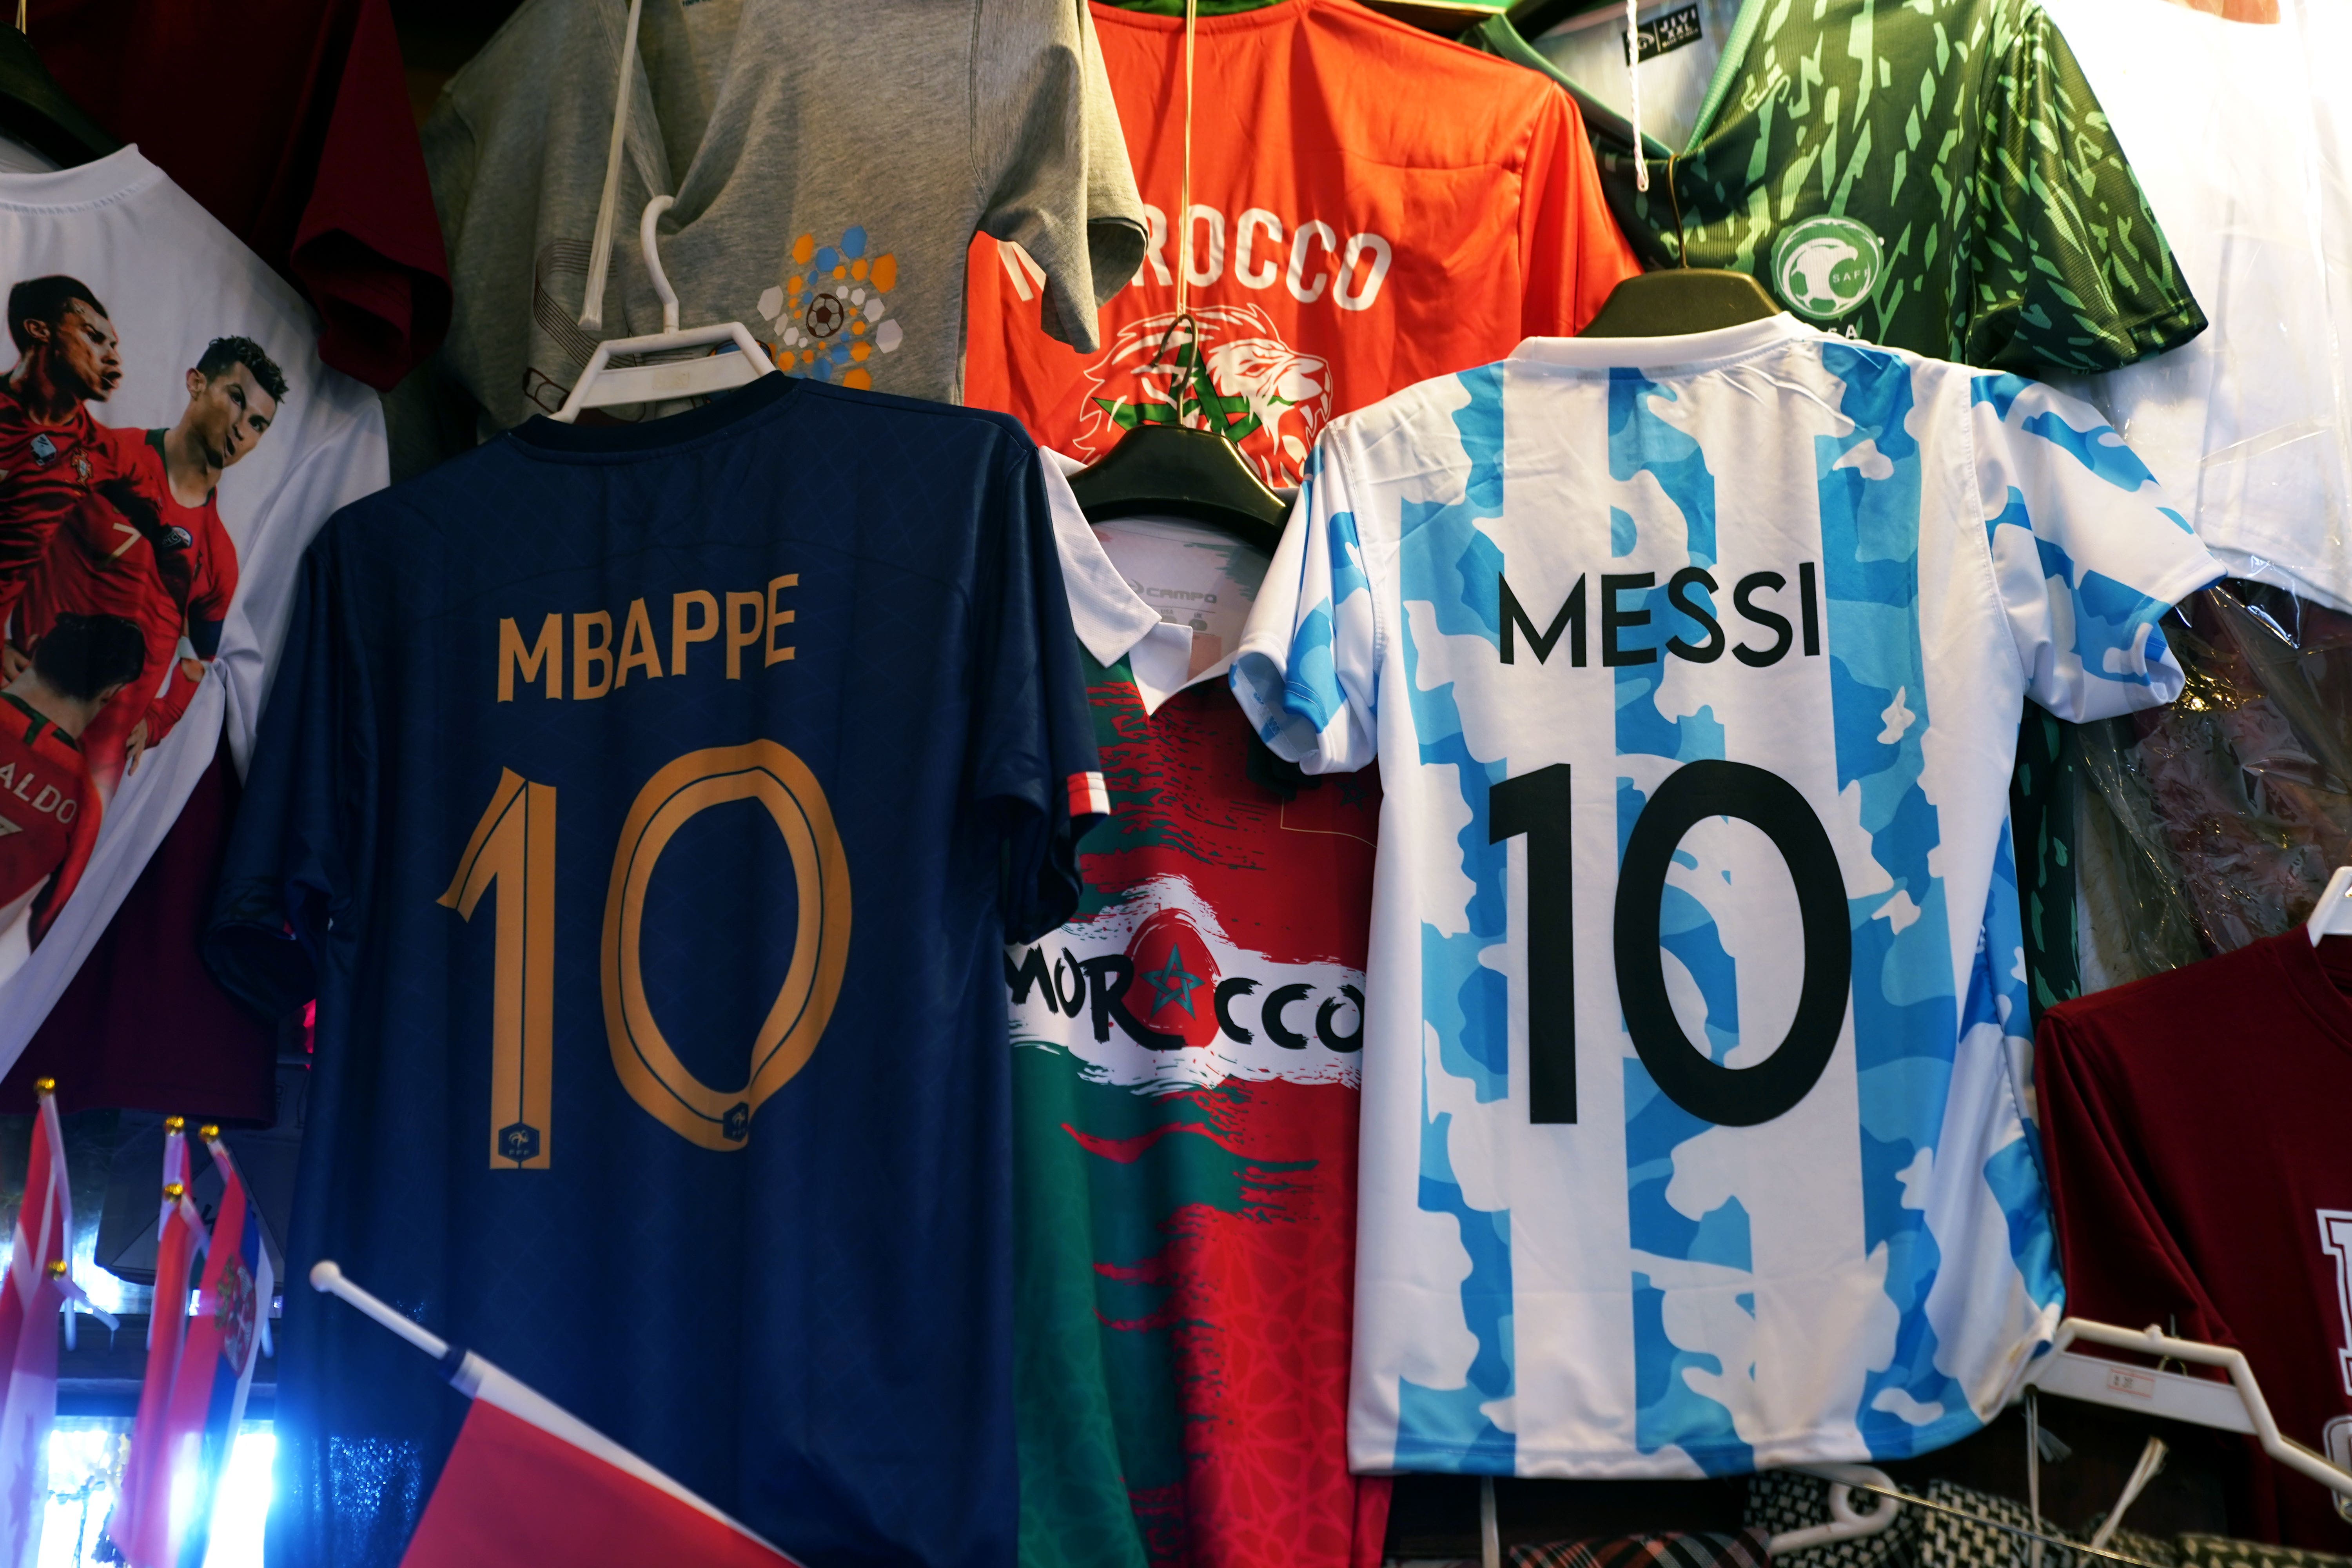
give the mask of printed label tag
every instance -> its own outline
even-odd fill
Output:
[[[2110,1365],[2105,1384],[2110,1390],[2144,1398],[2153,1398],[2158,1388],[2154,1375],[2136,1372],[2123,1367]]]
[[[1639,59],[1644,61],[1699,41],[1702,34],[1698,5],[1695,3],[1640,23],[1635,36],[1638,39]]]

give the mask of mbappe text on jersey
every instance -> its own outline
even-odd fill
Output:
[[[516,618],[499,620],[496,680],[497,700],[514,701],[517,687],[541,683],[548,699],[566,699],[578,700],[595,700],[626,685],[634,674],[644,679],[685,676],[693,646],[725,638],[720,657],[725,679],[740,679],[745,664],[756,652],[762,668],[794,658],[794,647],[777,638],[795,620],[795,612],[782,604],[784,592],[798,586],[798,574],[782,574],[769,580],[762,590],[716,592],[696,589],[669,595],[667,642],[657,637],[646,598],[634,598],[621,615],[616,643],[614,616],[606,610],[546,614],[534,636],[527,639]]]

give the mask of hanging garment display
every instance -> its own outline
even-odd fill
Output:
[[[232,750],[246,754],[289,606],[298,554],[330,510],[383,484],[385,449],[376,400],[315,358],[316,322],[299,299],[136,152],[130,148],[74,170],[0,176],[0,225],[16,269],[5,284],[16,361],[0,393],[0,684],[73,741],[79,779],[48,778],[1,806],[0,880],[0,1062],[13,1062],[69,980],[213,759],[226,721]],[[58,840],[50,826],[68,828],[61,858],[27,860],[24,847]],[[43,665],[42,643],[60,628],[68,637]]]
[[[1091,461],[1139,423],[1184,423],[1221,431],[1271,486],[1297,485],[1317,434],[1328,421],[1425,377],[1500,358],[1524,335],[1577,331],[1634,264],[1604,206],[1572,105],[1541,84],[1345,0],[1286,0],[1243,14],[1201,17],[1188,81],[1181,18],[1092,7],[1128,147],[1148,200],[1149,248],[1125,290],[1105,307],[1098,349],[1050,342],[1040,257],[983,239],[971,253],[967,401],[1015,413],[1042,445]],[[1186,93],[1192,94],[1191,205],[1179,226]],[[1189,322],[1179,320],[1177,280],[1189,230]]]
[[[384,390],[437,347],[450,320],[449,273],[407,96],[390,6],[381,0],[240,0],[232,26],[211,8],[161,0],[33,0],[26,34],[71,97],[121,141],[139,144],[194,198],[269,265],[297,285],[319,312],[318,352],[326,364]],[[236,111],[222,113],[223,84],[236,82]]]
[[[2258,584],[2234,583],[2213,586],[2187,600],[2168,638],[2187,677],[2186,701],[2081,731],[2083,768],[2088,784],[2080,847],[2082,963],[2089,989],[2121,984],[2242,947],[2301,924],[2337,865],[2352,860],[2352,617]]]
[[[1019,241],[1045,271],[1048,331],[1091,352],[1097,306],[1132,270],[1142,249],[1143,225],[1084,6],[1076,0],[992,0],[965,26],[947,26],[934,5],[903,3],[861,5],[854,26],[818,0],[744,0],[732,30],[691,27],[680,0],[646,0],[634,53],[623,7],[530,0],[449,86],[425,134],[457,295],[446,366],[480,409],[483,436],[559,408],[600,339],[657,331],[661,306],[628,245],[614,246],[604,289],[589,300],[601,194],[633,218],[654,195],[675,195],[661,239],[686,321],[741,320],[786,371],[855,387],[954,401],[961,388],[965,249],[976,231]],[[616,93],[625,65],[628,107],[624,138],[608,161]]]
[[[620,429],[536,422],[341,514],[306,558],[304,593],[232,847],[208,951],[231,987],[272,1008],[316,994],[319,1047],[289,1258],[331,1258],[705,1498],[809,1562],[909,1560],[962,1568],[1009,1562],[1014,1531],[1009,1098],[1001,945],[1058,927],[1078,899],[1074,842],[1100,811],[1102,784],[1035,452],[1009,419],[768,374],[690,413]],[[306,1291],[289,1291],[276,1409],[281,1485],[271,1514],[272,1556],[341,1564],[394,1563],[455,1428],[446,1396],[383,1331]]]
[[[1709,0],[1685,23],[1661,20],[1672,0],[1647,8],[1641,53],[1648,191],[1637,190],[1621,29],[1601,26],[1535,41],[1606,115],[1588,115],[1604,188],[1629,238],[1649,266],[1727,267],[1753,273],[1792,312],[1832,331],[1939,358],[2035,375],[2109,369],[2192,339],[2205,324],[2118,143],[2057,27],[2033,0],[1938,0],[1924,5],[1840,0],[1815,7]]]
[[[1111,815],[1080,845],[1087,900],[1062,930],[1008,952],[1013,1062],[1023,1562],[1034,1568],[1197,1563],[1229,1568],[1344,1568],[1380,1558],[1388,1481],[1348,1475],[1345,1429],[1352,1289],[1362,972],[1379,800],[1373,776],[1309,780],[1258,746],[1223,681],[1266,558],[1196,523],[1139,519],[1061,528],[1066,582],[1087,668]]]
[[[2022,380],[1850,343],[1780,317],[1681,339],[1530,341],[1508,362],[1419,386],[1328,431],[1245,635],[1233,685],[1273,749],[1325,773],[1384,760],[1382,850],[1369,975],[1351,1460],[1360,1467],[1595,1477],[1718,1474],[1814,1460],[1904,1457],[1963,1437],[1997,1410],[2059,1319],[2061,1288],[2019,1097],[2027,1017],[2006,812],[2011,738],[2026,694],[2077,721],[2167,701],[2180,685],[2157,619],[2220,570],[2093,411]]]
[[[2235,576],[2266,581],[2340,609],[2352,609],[2352,411],[2344,402],[2352,358],[2352,292],[2331,300],[2315,204],[2352,201],[2352,192],[2327,177],[2310,95],[2279,88],[2302,77],[2305,58],[2326,58],[2326,28],[2305,22],[2313,5],[2290,0],[2274,26],[2228,22],[2157,0],[2049,0],[2115,133],[2134,154],[2135,167],[2186,279],[2212,324],[2200,338],[2162,356],[2063,386],[2097,405],[2148,463],[2207,545]]]
[[[1637,12],[1643,117],[1637,159],[1622,25],[1570,25],[1536,42],[1584,112],[1612,207],[1646,264],[1733,268],[1751,273],[1790,310],[1826,329],[1899,349],[2036,376],[2105,370],[2190,341],[2205,324],[2118,143],[2058,29],[2032,0],[1842,0],[1799,7],[1760,0],[1655,0]],[[2075,994],[2072,825],[2075,804],[2063,731],[2029,706],[2020,738],[2014,812],[2031,998],[2036,1007]],[[1468,40],[1522,60],[1501,20],[1486,23]]]
[[[2232,1345],[2245,1352],[2283,1434],[2342,1466],[2352,1466],[2352,1163],[2344,1158],[2341,1116],[2352,1100],[2352,956],[2296,929],[2221,957],[2080,1000],[2044,1015],[2036,1058],[2040,1111],[2072,1313],[2131,1328],[2153,1322],[2182,1336]],[[2255,1532],[2326,1552],[2352,1552],[2352,1525],[2327,1491],[2252,1453],[2248,1493]]]

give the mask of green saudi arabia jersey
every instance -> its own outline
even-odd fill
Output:
[[[2028,0],[1748,0],[1736,16],[1685,145],[1675,151],[1645,135],[1649,191],[1636,190],[1634,149],[1624,118],[1574,83],[1612,209],[1644,265],[1729,268],[1752,274],[1791,311],[1822,328],[1926,355],[2032,375],[2104,371],[2187,342],[2206,325],[2105,118],[2055,23]],[[1542,69],[1549,65],[1496,17],[1464,41]]]

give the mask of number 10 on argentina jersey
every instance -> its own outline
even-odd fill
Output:
[[[2006,788],[2022,699],[2084,721],[2170,700],[2181,680],[2159,625],[2169,605],[2220,574],[2137,459],[2091,409],[2021,380],[1832,339],[1786,318],[1661,341],[1529,340],[1510,360],[1413,387],[1327,430],[1235,663],[1234,689],[1270,747],[1318,773],[1381,763],[1384,800],[1365,1012],[1363,1146],[1349,1458],[1355,1468],[1581,1477],[1685,1477],[1923,1452],[1975,1431],[2001,1404],[2063,1310],[2025,1089],[2030,1034]]]

